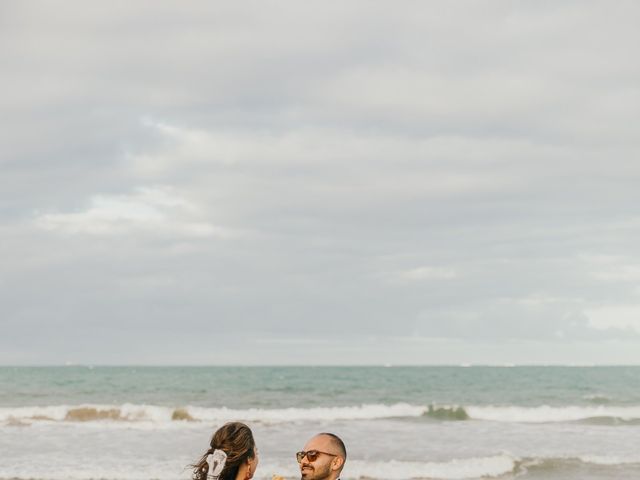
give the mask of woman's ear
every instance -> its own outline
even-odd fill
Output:
[[[246,479],[249,480],[252,478],[255,472],[255,457],[253,458],[247,458],[246,461]]]

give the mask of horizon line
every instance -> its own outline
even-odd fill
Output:
[[[469,368],[480,367],[503,368],[530,367],[573,367],[577,368],[602,367],[640,367],[640,363],[630,363],[626,364],[614,363],[524,363],[502,363],[498,364],[488,363],[465,363],[419,364],[401,363],[395,364],[391,363],[379,364],[265,364],[182,364],[168,364],[160,363],[156,364],[94,363],[67,363],[61,364],[54,363],[50,364],[0,364],[0,368],[53,368],[74,367],[97,368],[113,367],[158,368],[181,368],[185,367],[200,368],[373,368],[391,368],[398,367],[417,368],[426,367]]]

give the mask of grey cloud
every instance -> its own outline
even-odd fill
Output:
[[[518,341],[564,344],[627,338],[636,334],[612,320],[610,329],[594,329],[587,313],[637,304],[638,175],[637,62],[632,62],[638,38],[636,3],[565,2],[448,4],[364,2],[309,5],[255,2],[251,8],[192,2],[140,2],[112,6],[23,2],[3,5],[0,57],[5,73],[0,80],[2,108],[0,229],[2,246],[0,344],[11,355],[0,362],[59,361],[66,349],[89,361],[92,354],[111,362],[115,345],[122,345],[124,358],[163,360],[155,345],[178,339],[189,346],[214,333],[231,339],[253,334],[269,343],[309,338],[330,342],[338,332],[375,359],[380,345],[366,337],[442,337],[451,342],[475,342],[479,357],[488,353],[479,343]],[[182,200],[182,207],[161,205],[140,193],[162,191]],[[212,359],[175,346],[165,358],[204,361]],[[335,350],[348,363],[355,360],[344,343]],[[255,343],[254,361],[272,351]],[[407,359],[421,359],[417,347]]]

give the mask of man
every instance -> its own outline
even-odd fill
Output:
[[[343,468],[347,457],[345,445],[339,437],[331,433],[319,433],[310,439],[304,446],[304,450],[297,453],[296,455],[301,471],[301,480],[337,480]]]

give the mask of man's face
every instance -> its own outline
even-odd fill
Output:
[[[332,468],[334,461],[338,456],[338,453],[327,436],[319,435],[309,440],[304,447],[304,452],[314,451],[325,452],[318,454],[316,459],[312,462],[306,455],[299,463],[301,474],[301,480],[320,480],[337,478],[338,470]]]

